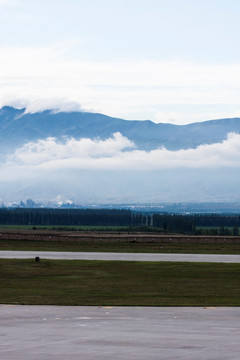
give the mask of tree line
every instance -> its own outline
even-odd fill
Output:
[[[240,223],[240,215],[216,214],[192,214],[187,215],[171,214],[153,214],[153,219],[152,223],[154,227],[161,228],[167,231],[173,231],[191,234],[202,235],[206,234],[213,235],[238,235]]]
[[[0,225],[7,225],[56,226],[106,226],[129,227],[137,227],[154,231],[173,232],[178,232],[192,234],[230,235],[238,235],[238,229],[240,225],[240,215],[226,214],[227,215],[211,214],[192,214],[188,215],[178,214],[154,214],[138,213],[130,210],[122,209],[63,209],[41,208],[2,208],[0,211]]]
[[[149,217],[146,215],[138,214],[134,214],[129,210],[107,209],[62,209],[40,208],[5,208],[0,210],[0,224],[5,225],[20,225],[63,226],[137,226],[147,225]]]

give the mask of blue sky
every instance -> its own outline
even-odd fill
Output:
[[[240,116],[240,49],[239,45],[240,23],[240,2],[236,0],[170,0],[166,1],[158,0],[139,1],[81,0],[0,0],[0,33],[2,34],[0,44],[0,105],[28,106],[29,112],[49,107],[58,107],[65,110],[83,109],[129,119],[150,119],[156,122],[169,122],[178,124],[224,117]]]

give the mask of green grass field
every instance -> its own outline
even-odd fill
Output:
[[[0,303],[13,304],[90,305],[98,306],[105,305],[158,306],[240,306],[240,264],[195,263],[153,262],[96,261],[79,261],[41,260],[38,264],[32,260],[0,259]]]
[[[220,254],[240,254],[240,244],[227,244],[229,243],[221,244],[193,244],[189,243],[185,244],[169,243],[84,243],[73,241],[63,241],[59,242],[47,241],[17,240],[1,240],[0,245],[0,250],[32,251],[63,251],[108,252],[121,252],[156,253],[185,253]]]

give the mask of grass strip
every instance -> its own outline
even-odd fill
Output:
[[[132,228],[127,226],[106,226],[84,225],[79,226],[69,225],[18,225],[6,225],[0,224],[0,229],[5,230],[10,230],[8,229],[15,230],[38,230],[59,231],[100,231],[98,232],[107,231],[127,231],[135,229],[138,229],[139,227]],[[158,232],[162,232],[161,229],[157,228]],[[155,227],[154,230],[156,229]]]
[[[227,242],[223,244],[211,244],[173,243],[106,243],[84,243],[73,241],[43,241],[21,240],[6,240],[2,239],[0,243],[0,250],[30,251],[57,251],[90,252],[104,252],[137,253],[171,253],[214,254],[240,254],[240,244],[228,244]]]
[[[45,260],[35,263],[33,259],[0,259],[0,303],[38,305],[89,305],[100,306],[104,305],[139,306],[240,306],[240,264],[202,263],[156,262],[92,261]]]

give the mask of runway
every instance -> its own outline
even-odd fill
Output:
[[[102,360],[162,360],[174,359],[183,360],[239,360],[240,348],[239,336],[240,332],[240,308],[186,308],[126,307],[84,307],[36,306],[18,306],[0,305],[0,358],[4,360],[40,360],[44,359],[59,360],[91,360],[95,359]]]
[[[169,253],[165,254],[127,253],[117,253],[85,252],[65,252],[31,251],[0,251],[0,258],[15,258],[22,259],[39,257],[43,259],[76,260],[111,260],[134,261],[160,261],[201,262],[240,263],[240,255],[225,255],[203,254],[171,254]]]

